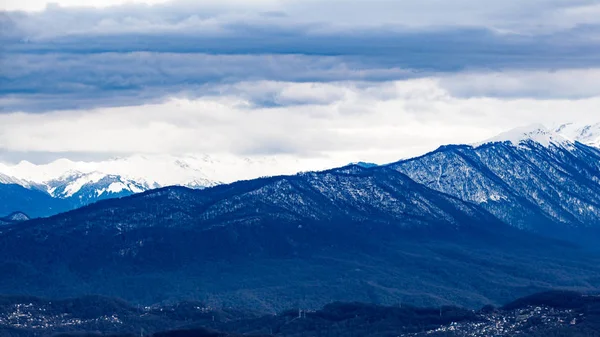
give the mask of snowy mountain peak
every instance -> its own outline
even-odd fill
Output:
[[[573,123],[567,123],[559,126],[555,128],[555,132],[572,141],[576,141],[586,145],[600,148],[600,123],[585,125]]]
[[[0,184],[15,184],[20,185],[25,187],[29,187],[29,183],[28,182],[18,178],[1,173],[0,174]]]
[[[68,174],[64,175],[57,179],[47,182],[48,191],[52,196],[62,198],[69,198],[76,196],[80,199],[91,199],[100,198],[112,194],[117,194],[128,193],[126,194],[138,193],[150,189],[147,185],[115,175],[111,175],[98,172],[83,173],[79,172],[71,172]]]
[[[572,148],[573,142],[555,131],[551,130],[540,124],[535,124],[529,126],[521,127],[502,133],[497,136],[480,143],[474,144],[475,147],[486,144],[493,143],[499,143],[510,142],[514,146],[521,146],[531,142],[537,143],[547,148],[553,146],[567,148]]]
[[[22,212],[16,211],[18,212],[14,212],[4,218],[5,220],[14,221],[26,221],[30,219],[28,215]]]
[[[33,188],[46,192],[52,197],[68,201],[78,207],[102,199],[124,196],[156,188],[175,185],[198,189],[214,186],[221,183],[284,174],[293,174],[300,170],[316,170],[328,168],[325,162],[318,160],[299,160],[293,157],[256,157],[251,159],[228,155],[211,156],[201,154],[180,156],[162,155],[135,155],[125,158],[117,158],[96,162],[84,162],[61,159],[45,164],[38,165],[25,161],[13,165],[0,163],[0,184],[17,184],[29,189]]]

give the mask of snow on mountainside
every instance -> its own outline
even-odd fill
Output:
[[[62,159],[43,165],[36,165],[26,161],[13,165],[0,164],[0,183],[20,185],[27,188],[35,188],[46,192],[56,198],[76,200],[76,205],[83,205],[100,199],[123,196],[161,187],[175,185],[198,189],[235,181],[282,174],[293,174],[300,170],[312,170],[329,168],[321,162],[312,160],[301,161],[284,157],[277,158],[271,157],[249,159],[230,156],[211,157],[206,155],[177,157],[168,155],[138,156],[124,158],[117,158],[99,162],[78,162]]]
[[[423,156],[389,165],[416,181],[434,189],[480,205],[502,220],[517,227],[537,231],[547,231],[550,225],[563,230],[574,227],[585,228],[600,228],[600,150],[569,140],[562,136],[541,126],[515,129],[474,146],[464,145],[446,146]]]
[[[142,303],[166,302],[180,298],[201,298],[216,304],[240,303],[250,308],[263,308],[271,312],[302,303],[365,299],[385,299],[393,303],[406,300],[407,294],[431,291],[431,298],[485,298],[480,289],[496,294],[519,291],[534,284],[561,287],[587,287],[600,275],[597,260],[589,260],[577,250],[575,255],[551,242],[513,230],[476,206],[429,189],[386,167],[364,168],[352,166],[328,171],[252,180],[201,190],[172,187],[124,198],[116,202],[104,202],[46,219],[35,220],[24,226],[9,226],[0,237],[0,254],[6,262],[1,270],[16,271],[0,287],[1,293],[53,294],[57,297],[73,297],[93,289],[100,295],[110,294]],[[315,275],[319,275],[318,285],[327,291],[315,292]],[[461,285],[459,291],[447,285]]]
[[[3,217],[0,217],[0,225],[5,224],[3,225],[8,224],[30,220],[30,217],[26,214],[22,212],[17,211],[12,213],[7,216]]]
[[[555,132],[570,140],[579,142],[587,145],[595,147],[600,148],[600,123],[588,125],[581,125],[573,123],[567,123],[559,126],[555,128]]]
[[[555,146],[560,147],[568,147],[572,146],[573,142],[562,135],[547,128],[540,124],[535,124],[533,125],[517,128],[503,133],[497,136],[480,143],[474,144],[475,147],[485,144],[500,142],[509,142],[515,146],[519,146],[524,143],[532,142],[541,144],[545,147]]]
[[[31,187],[31,182],[7,175],[0,172],[0,184],[13,184],[20,185],[27,188]]]
[[[22,212],[16,212],[11,214],[4,218],[13,221],[26,221],[30,219],[29,216]]]
[[[90,173],[71,173],[46,183],[47,190],[50,195],[56,198],[67,199],[71,199],[75,206],[85,205],[102,199],[125,196],[145,191],[152,187],[115,175],[109,175],[96,172]]]
[[[595,190],[572,177],[584,173],[585,178],[600,184],[600,176],[592,168],[598,169],[600,160],[596,161],[599,152],[580,144],[600,146],[600,124],[583,126],[568,123],[550,130],[541,125],[534,125],[509,131],[483,142],[469,146],[447,146],[424,156],[400,162],[392,165],[418,182],[468,201],[497,208],[492,213],[504,220],[522,228],[547,219],[578,225],[592,223],[600,209],[600,200],[596,203]],[[25,210],[33,216],[49,215],[104,199],[125,196],[156,188],[175,185],[198,189],[241,180],[331,168],[334,164],[314,159],[299,159],[285,156],[253,158],[242,158],[230,155],[209,156],[205,155],[172,156],[168,155],[138,155],[125,158],[118,158],[95,162],[86,162],[61,159],[41,166],[25,161],[13,165],[0,164],[0,185],[19,185],[30,191],[10,189],[11,193],[29,194],[20,196],[24,200],[40,198],[35,192],[44,192],[53,198],[66,203],[48,205],[41,211],[18,205],[3,211]],[[370,167],[374,164],[358,162],[359,166]],[[13,196],[3,196],[9,200],[18,200]],[[563,187],[556,187],[557,184],[567,184]]]

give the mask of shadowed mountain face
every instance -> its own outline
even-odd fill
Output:
[[[25,188],[17,184],[4,184],[0,183],[0,214],[5,215],[15,212],[20,211],[25,213],[32,217],[45,216],[49,214],[54,214],[66,211],[73,207],[67,201],[54,198],[41,190]]]
[[[555,237],[568,238],[579,241],[584,239],[592,233],[600,234],[600,152],[596,149],[577,143],[543,145],[534,141],[528,140],[515,145],[510,142],[498,142],[486,144],[477,147],[467,146],[446,146],[424,156],[396,163],[389,166],[409,176],[416,181],[431,188],[479,205],[500,219],[516,227]]]
[[[96,177],[92,174],[84,175],[79,175],[66,176],[59,180],[55,180],[42,184],[29,183],[4,176],[4,184],[0,179],[0,214],[5,214],[23,211],[33,217],[46,217],[67,211],[105,199],[125,197],[151,188],[123,178],[119,176],[108,175]]]
[[[35,228],[42,222],[44,231],[55,231],[65,230],[72,232],[94,229],[109,232],[121,232],[133,229],[160,227],[190,228],[208,230],[220,227],[252,225],[259,223],[279,222],[283,223],[358,222],[380,223],[384,226],[391,224],[399,228],[420,228],[432,226],[440,230],[453,230],[463,227],[485,227],[502,225],[497,219],[475,206],[417,184],[401,173],[386,168],[366,169],[355,165],[323,172],[260,179],[221,186],[203,191],[196,191],[180,187],[161,189],[138,195],[122,200],[111,200],[90,206],[45,220],[31,222],[29,227]],[[99,219],[118,219],[120,220],[99,225],[93,221]]]
[[[508,226],[479,207],[420,185],[393,169],[350,166],[329,171],[246,181],[199,191],[175,187],[152,191],[120,199],[108,200],[47,219],[39,219],[0,229],[0,274],[9,276],[0,280],[0,292],[38,294],[57,297],[94,293],[121,297],[135,302],[152,303],[171,299],[194,298],[217,304],[271,311],[290,307],[302,302],[303,306],[314,307],[337,300],[354,300],[379,303],[460,304],[471,306],[501,302],[509,298],[553,286],[593,289],[600,283],[600,260],[573,247],[533,236]]]

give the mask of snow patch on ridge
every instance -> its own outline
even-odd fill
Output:
[[[510,142],[514,146],[521,146],[528,142],[535,142],[547,148],[553,146],[571,149],[573,145],[572,141],[553,131],[540,124],[536,124],[528,126],[516,128],[507,132],[502,133],[497,136],[480,143],[473,144],[473,146],[477,147],[485,144]]]
[[[84,175],[68,183],[63,192],[61,197],[67,198],[72,196],[81,190],[81,188],[87,184],[93,183],[97,183],[106,176],[101,173],[96,172]]]
[[[0,183],[3,184],[15,184],[20,185],[27,188],[31,187],[31,183],[27,181],[11,176],[1,173],[0,174]]]
[[[600,148],[600,123],[585,125],[574,123],[570,123],[566,124],[563,124],[555,128],[555,132],[570,140],[574,142],[576,141],[589,146]]]
[[[24,161],[14,165],[4,165],[0,163],[0,171],[8,176],[47,186],[46,190],[50,190],[57,185],[50,183],[56,181],[64,181],[63,176],[68,175],[75,176],[100,173],[106,176],[118,176],[126,186],[132,187],[126,182],[133,182],[138,189],[142,186],[146,189],[177,185],[193,188],[202,188],[214,186],[219,184],[268,176],[287,174],[294,174],[300,171],[308,171],[328,169],[330,165],[327,161],[320,158],[312,159],[299,159],[292,156],[272,156],[245,158],[232,155],[223,155],[213,156],[201,155],[192,155],[175,156],[167,155],[136,155],[125,158],[114,158],[109,160],[96,162],[82,162],[60,159],[47,164],[37,165]]]

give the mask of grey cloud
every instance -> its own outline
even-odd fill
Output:
[[[103,9],[53,7],[38,13],[0,12],[0,58],[0,161],[13,161],[25,158],[42,162],[60,157],[103,159],[111,155],[139,153],[226,153],[254,155],[286,154],[311,157],[334,155],[350,160],[385,161],[431,149],[442,143],[478,141],[506,128],[532,122],[592,118],[598,106],[600,79],[600,17],[588,14],[597,12],[597,0],[537,0],[521,1],[441,0],[371,1],[273,0],[249,1],[236,0],[202,1],[151,6],[129,5]]]
[[[300,82],[384,80],[415,77],[415,73],[398,68],[365,65],[356,60],[333,56],[323,57],[299,55],[225,55],[134,52],[129,53],[73,54],[23,54],[5,60],[0,100],[5,112],[18,110],[34,112],[61,109],[82,109],[100,106],[115,106],[157,102],[168,96],[194,97],[223,94],[231,83],[266,80]],[[248,95],[236,89],[236,94],[250,97],[258,105],[303,104],[310,103],[283,97],[277,98],[270,92],[252,93],[252,87],[247,87]]]
[[[432,78],[380,83],[311,83],[255,82],[229,84],[213,89],[221,94],[194,100],[172,99],[160,104],[73,111],[59,111],[42,114],[0,114],[0,143],[7,161],[21,154],[25,158],[37,157],[38,162],[48,158],[89,153],[92,158],[104,158],[108,155],[148,154],[225,153],[247,156],[281,154],[314,158],[330,156],[341,158],[346,162],[358,159],[379,162],[393,161],[405,156],[432,149],[441,144],[477,142],[512,127],[538,122],[550,125],[571,120],[585,122],[596,117],[600,97],[578,100],[561,100],[543,101],[532,99],[461,98],[449,96],[438,80]],[[275,100],[284,99],[313,101],[312,105],[299,105],[266,107],[246,103],[237,93],[253,97],[272,96]]]
[[[222,28],[237,22],[250,22],[253,26],[266,21],[288,25],[312,25],[316,31],[384,26],[393,27],[423,28],[440,26],[453,27],[482,27],[522,33],[561,30],[579,25],[600,23],[600,19],[580,13],[598,4],[593,0],[530,0],[526,1],[472,0],[405,0],[401,1],[381,0],[265,0],[258,1],[212,0],[208,1],[177,1],[151,6],[140,4],[132,4],[100,9],[94,8],[64,8],[54,5],[39,13],[7,12],[17,29],[32,36],[61,36],[73,34],[140,32],[193,31],[204,34],[223,33]]]
[[[484,5],[474,0],[444,1],[435,0],[383,1],[262,1],[257,3],[228,0],[223,2],[204,1],[200,4],[177,2],[158,6],[128,5],[104,9],[51,7],[40,13],[6,12],[0,14],[3,29],[0,65],[0,100],[3,112],[20,111],[33,112],[66,109],[80,109],[159,102],[170,96],[196,97],[216,94],[226,86],[240,82],[265,81],[314,82],[364,81],[385,81],[434,76],[445,78],[444,82],[451,92],[463,96],[515,96],[506,84],[486,85],[477,88],[448,79],[455,73],[518,72],[600,68],[600,26],[592,18],[578,14],[578,8],[593,5],[593,1],[534,0],[518,4],[508,1],[490,1]],[[314,96],[295,99],[264,93],[240,93],[256,104],[268,106],[306,104],[321,99]],[[545,90],[521,90],[525,96],[568,97],[585,97],[596,92],[574,88],[563,93],[549,87]]]
[[[551,71],[528,71],[524,72],[514,71],[478,73],[460,73],[443,76],[440,81],[440,85],[446,89],[453,95],[459,97],[477,97],[528,98],[546,99],[550,98],[579,99],[600,96],[600,68],[593,69],[567,69]]]

